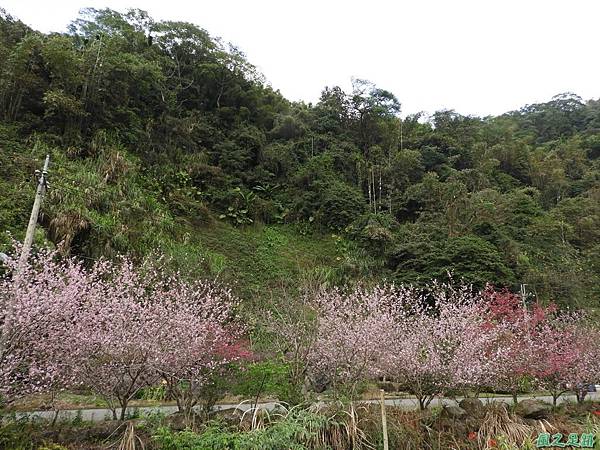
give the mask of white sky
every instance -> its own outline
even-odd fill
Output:
[[[351,77],[365,78],[394,93],[402,103],[404,113],[452,108],[463,114],[498,114],[531,103],[543,101],[560,92],[572,91],[586,99],[600,97],[600,2],[596,0],[372,0],[368,1],[298,0],[220,0],[216,1],[142,0],[0,0],[0,6],[29,25],[41,31],[63,31],[82,6],[108,7],[122,11],[130,7],[145,9],[157,20],[180,20],[192,22],[241,48],[275,88],[292,100],[316,101],[325,85],[339,85],[348,90]]]

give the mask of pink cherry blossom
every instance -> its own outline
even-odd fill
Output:
[[[0,354],[0,391],[9,401],[27,393],[60,388],[84,387],[104,397],[116,416],[117,403],[121,410],[120,418],[124,418],[127,405],[141,388],[166,380],[171,386],[181,408],[191,409],[197,400],[198,389],[215,370],[247,353],[241,344],[242,329],[236,322],[234,311],[237,301],[229,291],[207,281],[186,281],[177,273],[169,273],[158,264],[135,267],[131,259],[123,258],[113,262],[102,260],[87,268],[73,258],[60,259],[55,252],[42,251],[28,261],[26,265],[0,281],[0,296],[3,314]]]

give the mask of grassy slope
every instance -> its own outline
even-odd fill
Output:
[[[330,235],[314,234],[307,235],[300,233],[296,227],[288,225],[255,225],[241,229],[219,222],[211,226],[195,229],[193,239],[181,250],[196,252],[200,254],[209,271],[231,285],[245,299],[264,298],[270,292],[276,292],[285,286],[295,288],[302,280],[326,277],[328,273],[340,266],[341,254],[336,245],[337,240]]]
[[[156,177],[145,174],[138,160],[123,149],[106,146],[93,157],[72,156],[68,150],[34,142],[23,142],[12,127],[0,126],[0,251],[10,251],[9,231],[16,239],[23,239],[35,190],[34,172],[47,152],[51,154],[50,189],[45,199],[36,240],[37,246],[57,243],[66,237],[72,238],[70,244],[73,252],[93,259],[118,253],[146,254],[157,248],[173,259],[177,267],[193,276],[216,276],[228,284],[246,301],[265,299],[285,286],[293,289],[306,279],[326,280],[341,268],[345,251],[339,237],[306,230],[300,226],[280,224],[235,227],[226,222],[214,220],[214,215],[192,198],[185,198],[181,207],[173,207],[174,200],[164,197],[152,182]]]

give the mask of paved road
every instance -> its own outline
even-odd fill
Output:
[[[112,413],[109,409],[96,408],[91,409],[60,410],[58,420],[71,420],[78,417],[82,420],[98,422],[112,419]],[[166,415],[177,412],[177,406],[167,406],[139,407],[130,407],[127,411],[129,415],[144,416],[159,413]],[[386,405],[394,406],[409,410],[418,408],[418,401],[414,398],[398,398],[394,399],[386,399]],[[28,417],[38,419],[52,420],[54,416],[54,411],[33,411],[31,412],[21,412],[17,413],[17,417]],[[237,409],[244,411],[250,409],[253,404],[249,402],[238,404],[221,404],[215,406],[215,410]],[[457,399],[443,398],[436,398],[431,402],[431,406],[450,405],[457,405],[455,404],[463,398],[459,397]],[[501,397],[480,398],[484,403],[497,402],[512,403],[512,397],[501,396]],[[534,398],[551,403],[553,397],[545,395],[538,396],[518,396],[519,400]],[[577,398],[573,395],[562,395],[557,402],[561,403],[566,402],[575,402]],[[257,404],[262,408],[272,410],[277,406],[277,402],[264,402]],[[589,393],[586,398],[589,400],[600,400],[600,393]],[[367,404],[377,403],[379,400],[366,400],[360,402]]]

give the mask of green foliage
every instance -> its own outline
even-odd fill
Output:
[[[251,224],[254,220],[249,217],[249,212],[252,205],[256,198],[256,194],[253,192],[243,192],[239,187],[232,190],[233,201],[231,201],[232,205],[228,207],[226,213],[219,216],[220,219],[228,219],[235,225]]]
[[[68,450],[67,447],[61,446],[63,445],[52,443],[48,443],[50,444],[45,444],[38,448],[37,450]]]
[[[164,402],[167,398],[167,391],[165,385],[159,385],[140,389],[136,394],[136,398],[148,401]]]
[[[0,448],[11,450],[34,450],[35,446],[31,440],[31,426],[27,419],[17,420],[7,420],[0,424]]]
[[[360,192],[356,189],[346,184],[340,182],[336,182],[329,186],[325,189],[319,210],[317,211],[317,215],[323,218],[322,222],[331,229],[336,230],[342,230],[366,209],[364,201]]]
[[[396,234],[398,230],[398,224],[395,218],[385,213],[378,214],[368,213],[357,218],[346,231],[356,240],[363,243],[373,249],[377,249],[382,256],[394,243],[396,238]]]
[[[336,259],[340,254],[333,239],[328,235],[317,233],[302,235],[292,225],[271,225],[267,226],[253,225],[242,229],[225,224],[218,224],[213,227],[203,229],[201,233],[191,237],[181,251],[188,255],[196,252],[203,256],[203,264],[212,274],[219,275],[220,279],[230,285],[251,304],[272,295],[277,295],[278,290],[286,286],[291,288],[298,287],[305,273],[315,268],[329,268],[339,266],[341,262]]]
[[[302,396],[298,386],[293,385],[290,380],[289,369],[286,363],[275,360],[252,363],[239,372],[234,386],[232,390],[233,394],[242,396],[248,399],[253,399],[259,396],[271,396],[277,398],[279,401],[294,405],[302,401]]]
[[[153,439],[165,450],[202,450],[206,449],[223,450],[260,450],[264,449],[283,450],[302,450],[308,448],[297,441],[296,437],[306,433],[301,424],[294,421],[281,421],[267,428],[246,432],[230,431],[218,425],[207,427],[200,435],[190,431],[186,431],[174,433],[167,428],[159,428]]]
[[[367,409],[362,407],[357,409],[352,406],[335,405],[329,408],[321,409],[314,407],[307,408],[295,407],[287,410],[283,409],[269,413],[263,410],[252,418],[252,425],[243,425],[239,427],[227,427],[221,423],[209,423],[199,434],[188,431],[176,433],[164,428],[158,429],[153,438],[162,448],[169,450],[226,449],[246,449],[250,450],[269,449],[323,450],[327,449],[370,448],[368,432],[363,429],[365,421],[358,415]],[[372,431],[374,435],[380,435],[379,420]],[[245,421],[251,419],[246,416]]]
[[[600,277],[597,261],[600,221],[600,101],[585,101],[569,92],[497,117],[465,117],[451,110],[438,111],[428,119],[419,114],[400,117],[401,103],[393,94],[365,80],[354,79],[349,93],[336,86],[325,87],[317,104],[292,103],[273,90],[237,47],[225,44],[194,24],[154,20],[146,12],[88,8],[82,11],[65,34],[43,35],[3,12],[0,18],[0,131],[0,251],[9,249],[10,237],[23,238],[35,189],[33,173],[48,152],[51,156],[50,189],[44,203],[36,245],[52,245],[90,259],[127,252],[142,257],[158,248],[170,255],[175,269],[203,272],[237,282],[234,288],[253,304],[284,282],[297,287],[304,277],[336,284],[375,279],[418,282],[431,277],[446,278],[448,271],[479,286],[488,281],[513,287],[523,282],[539,299],[595,307]],[[344,248],[337,247],[328,236],[332,231],[344,237]]]
[[[331,414],[296,407],[279,413],[274,412],[267,415],[259,426],[254,427],[248,431],[241,431],[235,428],[229,428],[220,423],[209,424],[201,433],[195,433],[191,431],[174,432],[166,428],[159,428],[153,438],[160,448],[167,450],[191,450],[210,449],[251,450],[274,449],[287,450],[291,449],[298,450],[337,448],[349,448],[352,442],[357,442],[361,441],[360,430],[353,429],[347,411],[335,411]]]
[[[481,289],[488,281],[500,285],[505,284],[511,286],[515,281],[514,273],[503,262],[496,247],[480,237],[469,235],[450,238],[446,238],[439,230],[435,233],[425,233],[414,227],[404,227],[402,236],[393,252],[391,259],[396,265],[397,276],[403,281],[420,283],[433,279],[445,280],[449,277],[472,284]]]

